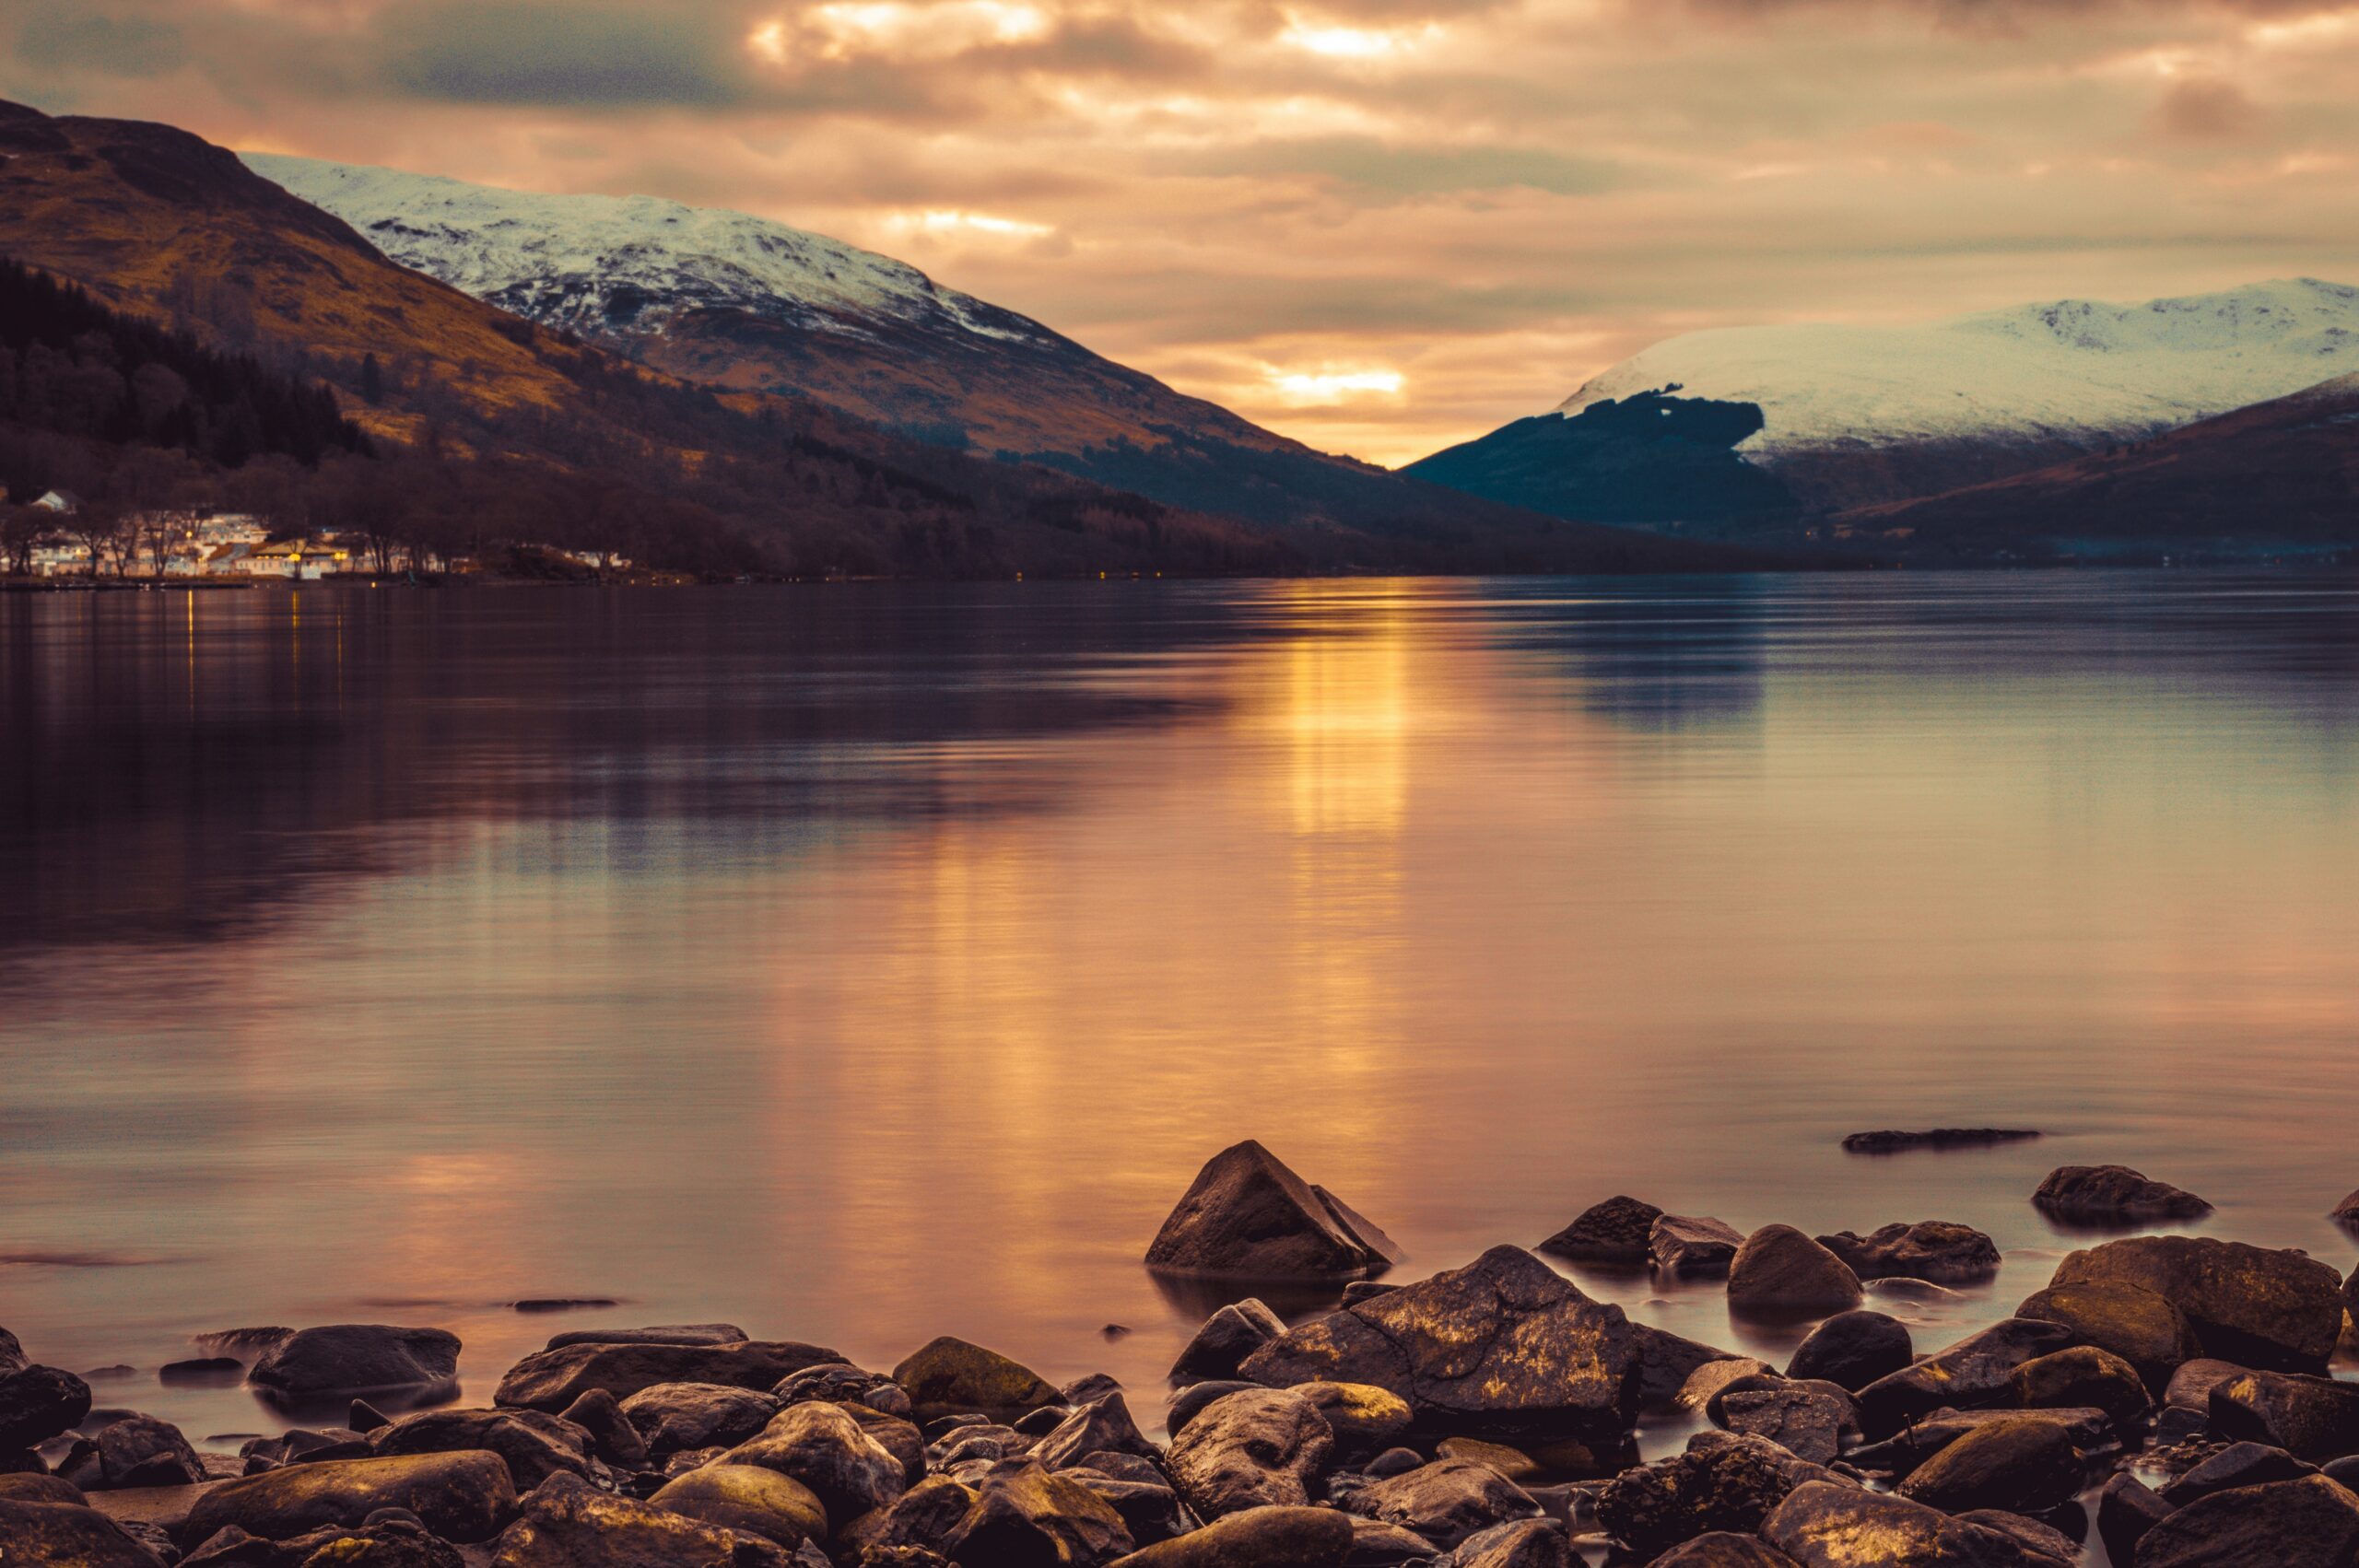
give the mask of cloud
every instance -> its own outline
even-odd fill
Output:
[[[141,16],[118,17],[93,13],[78,14],[68,6],[37,11],[18,37],[18,53],[22,60],[34,67],[91,71],[109,76],[135,78],[150,77],[174,70],[188,60],[187,44],[180,29],[166,21]]]
[[[1542,149],[1502,146],[1448,146],[1391,145],[1372,137],[1332,136],[1293,140],[1262,140],[1220,149],[1193,160],[1194,172],[1225,176],[1300,175],[1325,178],[1391,196],[1417,196],[1453,193],[1480,193],[1515,186],[1565,196],[1602,192],[1625,181],[1626,170],[1615,163]]]
[[[2209,77],[2176,81],[2166,88],[2154,115],[2155,125],[2166,135],[2192,142],[2238,141],[2250,135],[2260,126],[2262,115],[2259,106],[2235,82]]]
[[[378,42],[390,48],[387,81],[419,97],[477,103],[589,107],[665,105],[713,108],[738,102],[745,97],[745,69],[736,44],[708,18],[573,6],[431,1],[397,6],[381,15],[374,29]]]

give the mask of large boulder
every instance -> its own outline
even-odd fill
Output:
[[[1595,1303],[1529,1252],[1503,1246],[1467,1265],[1294,1328],[1247,1359],[1244,1375],[1274,1387],[1317,1381],[1367,1384],[1390,1390],[1408,1402],[1421,1428],[1507,1436],[1531,1433],[1618,1439],[1634,1419],[1638,1393],[1636,1335],[1619,1307]]]
[[[380,1508],[401,1508],[415,1514],[435,1534],[458,1542],[482,1541],[497,1535],[516,1513],[518,1500],[508,1468],[496,1453],[474,1451],[301,1463],[217,1484],[196,1500],[179,1535],[184,1545],[194,1545],[231,1525],[267,1539],[283,1539],[327,1526],[358,1526]]]
[[[89,1507],[63,1503],[34,1502],[0,1498],[0,1561],[32,1568],[164,1568],[165,1559],[127,1534],[108,1516]]]
[[[1899,1277],[1946,1284],[1983,1280],[1997,1271],[2002,1259],[1991,1237],[1970,1226],[1949,1221],[1888,1223],[1864,1237],[1847,1231],[1816,1238],[1863,1280]]]
[[[1031,1369],[1002,1354],[945,1335],[926,1344],[897,1365],[892,1375],[910,1396],[917,1422],[921,1425],[946,1415],[980,1414],[994,1422],[1012,1422],[1028,1411],[1062,1404],[1061,1393]]]
[[[1206,1164],[1165,1222],[1145,1256],[1149,1267],[1169,1273],[1255,1280],[1298,1280],[1340,1282],[1381,1273],[1402,1256],[1388,1236],[1324,1189],[1306,1182],[1256,1141],[1247,1141],[1219,1153]]]
[[[640,1436],[649,1456],[660,1459],[684,1450],[733,1445],[757,1434],[782,1408],[782,1401],[769,1393],[727,1385],[702,1383],[657,1384],[637,1391],[619,1401],[622,1413]]]
[[[816,1497],[838,1529],[869,1510],[890,1506],[908,1488],[905,1463],[867,1433],[850,1412],[833,1404],[808,1403],[790,1407],[776,1416],[760,1434],[727,1451],[722,1462],[766,1468],[796,1480]]]
[[[2033,1515],[2061,1504],[2081,1490],[2083,1460],[2067,1430],[2057,1422],[2027,1415],[1980,1426],[1947,1446],[1919,1467],[1898,1488],[1901,1496],[1955,1514],[1981,1508]]]
[[[1574,1261],[1636,1267],[1647,1263],[1652,1224],[1664,1211],[1658,1207],[1625,1196],[1616,1196],[1591,1207],[1561,1230],[1539,1244],[1535,1250]]]
[[[1297,1392],[1257,1388],[1229,1395],[1208,1405],[1174,1438],[1165,1457],[1166,1469],[1181,1497],[1205,1521],[1254,1506],[1303,1506],[1313,1498],[1333,1452],[1332,1432],[1313,1403]]]
[[[2138,1544],[2134,1568],[2349,1568],[2359,1557],[2359,1496],[2320,1475],[2294,1480],[2221,1492],[2190,1504],[2153,1525]]]
[[[845,1363],[845,1358],[832,1350],[790,1341],[746,1341],[708,1345],[631,1342],[581,1341],[531,1354],[511,1368],[495,1391],[494,1404],[560,1412],[592,1389],[603,1389],[619,1400],[656,1385],[682,1383],[715,1384],[767,1391],[791,1374],[814,1365]]]
[[[1284,1333],[1286,1326],[1272,1308],[1254,1297],[1222,1306],[1209,1316],[1174,1363],[1169,1375],[1175,1384],[1234,1377],[1246,1356]]]
[[[1117,1568],[1341,1568],[1353,1545],[1354,1532],[1347,1517],[1332,1509],[1274,1505],[1251,1508],[1226,1515],[1190,1534],[1148,1547],[1120,1560]]]
[[[565,1408],[557,1419],[582,1431],[587,1436],[597,1457],[611,1465],[635,1470],[645,1467],[648,1457],[643,1439],[622,1413],[619,1401],[604,1389],[590,1389]]]
[[[2215,1492],[2298,1479],[2319,1471],[2314,1467],[2281,1448],[2254,1442],[2236,1442],[2205,1458],[2166,1484],[2161,1495],[2174,1506],[2182,1506]]]
[[[415,1402],[454,1389],[461,1342],[457,1336],[442,1329],[347,1323],[301,1329],[270,1344],[247,1372],[248,1382],[270,1399],[288,1404],[346,1400],[354,1397],[397,1398]]]
[[[1902,1498],[1825,1482],[1813,1482],[1795,1489],[1767,1518],[1759,1532],[1764,1539],[1804,1568],[2067,1568],[2062,1560],[2036,1551],[2008,1533]]]
[[[791,1551],[807,1539],[823,1539],[828,1532],[828,1519],[821,1501],[799,1482],[777,1471],[757,1466],[716,1462],[668,1481],[647,1500],[651,1504],[712,1526],[758,1535]]]
[[[1880,1378],[1907,1368],[1915,1358],[1909,1329],[1896,1318],[1880,1312],[1863,1309],[1843,1312],[1821,1323],[1798,1347],[1789,1363],[1786,1375],[1794,1379],[1816,1379],[1831,1382],[1854,1393]]]
[[[469,1409],[426,1411],[395,1421],[369,1433],[370,1448],[381,1457],[482,1450],[495,1453],[504,1461],[518,1489],[530,1490],[552,1474],[562,1472],[589,1476],[593,1457],[592,1434],[569,1421],[531,1410]]]
[[[1713,1217],[1664,1214],[1658,1216],[1649,1227],[1649,1258],[1652,1267],[1659,1271],[1679,1277],[1712,1278],[1726,1274],[1745,1237],[1727,1222]]]
[[[177,1426],[147,1416],[131,1416],[109,1423],[93,1436],[77,1442],[57,1468],[58,1474],[86,1492],[198,1484],[208,1479],[201,1459]]]
[[[1823,1316],[1857,1307],[1863,1299],[1859,1278],[1837,1255],[1791,1225],[1773,1224],[1755,1231],[1744,1240],[1731,1263],[1727,1289],[1731,1309],[1757,1315]]]
[[[2209,1356],[2267,1370],[2322,1372],[2341,1331],[2341,1280],[2334,1270],[2297,1251],[2279,1251],[2204,1237],[2142,1235],[2069,1254],[2058,1266],[2049,1288],[2092,1283],[2130,1284],[2167,1299],[2183,1315]]]
[[[1846,1392],[1832,1385],[1803,1383],[1779,1379],[1772,1386],[1726,1388],[1708,1404],[1708,1410],[1714,1422],[1733,1433],[1768,1440],[1813,1464],[1832,1465],[1847,1441],[1860,1435],[1856,1407]]]
[[[968,1512],[944,1540],[940,1553],[951,1562],[963,1564],[1039,1565],[1042,1568],[1098,1568],[1132,1553],[1135,1545],[1118,1511],[1085,1486],[1028,1463],[997,1472],[982,1481]]]
[[[2068,1348],[2076,1340],[2072,1330],[2063,1325],[2011,1317],[1866,1387],[1858,1393],[1864,1429],[1870,1436],[1884,1436],[1911,1421],[1942,1408],[1995,1404],[2010,1397],[2013,1372],[2027,1361]]]
[[[2026,1298],[2016,1309],[2015,1316],[2060,1323],[2072,1328],[2082,1341],[2118,1355],[2136,1369],[2151,1392],[2161,1394],[2180,1364],[2202,1355],[2201,1346],[2181,1311],[2166,1298],[2139,1284],[2094,1281],[2085,1283],[2053,1285]]]
[[[2096,1530],[2111,1562],[2120,1568],[2129,1568],[2133,1563],[2137,1546],[2153,1527],[2176,1510],[2176,1505],[2164,1499],[2133,1474],[2124,1470],[2109,1480],[2100,1492],[2096,1513]]]
[[[2094,1408],[2104,1410],[2118,1433],[2136,1433],[2152,1411],[2152,1398],[2134,1367],[2119,1357],[2095,1346],[2074,1346],[2025,1363],[2010,1375],[2011,1402],[2026,1409]]]
[[[2209,1396],[2210,1428],[2213,1436],[2268,1444],[2311,1461],[2320,1462],[2359,1453],[2359,1384],[2310,1375],[2248,1371],[2213,1386]]]
[[[1489,1467],[1464,1460],[1442,1459],[1353,1492],[1344,1505],[1348,1512],[1403,1527],[1441,1546],[1453,1546],[1480,1531],[1508,1521],[1537,1516],[1541,1508],[1529,1494]]]
[[[1160,1459],[1160,1451],[1144,1435],[1128,1409],[1123,1394],[1116,1392],[1074,1410],[1040,1441],[1029,1457],[1052,1472],[1083,1466],[1095,1455],[1109,1452],[1133,1455],[1150,1459]]]
[[[2052,1171],[2036,1190],[2032,1201],[2044,1211],[2060,1219],[2099,1223],[2198,1218],[2212,1211],[2212,1205],[2192,1194],[2122,1165],[2063,1166]]]
[[[88,1414],[92,1401],[88,1385],[78,1376],[57,1368],[34,1364],[0,1375],[0,1455],[32,1447],[74,1428]]]
[[[788,1553],[780,1544],[757,1532],[719,1526],[649,1503],[598,1492],[578,1477],[561,1473],[542,1483],[522,1500],[520,1516],[500,1538],[491,1562],[493,1568],[789,1568]]]
[[[1597,1510],[1601,1524],[1643,1561],[1698,1537],[1719,1532],[1754,1533],[1788,1495],[1802,1484],[1833,1479],[1828,1471],[1762,1439],[1701,1434],[1682,1455],[1623,1471],[1598,1492]]]

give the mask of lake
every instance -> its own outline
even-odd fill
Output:
[[[300,589],[0,596],[0,1316],[41,1361],[139,1369],[98,1392],[212,1436],[279,1428],[241,1391],[160,1388],[153,1371],[205,1329],[357,1320],[441,1325],[464,1336],[466,1397],[560,1328],[722,1318],[886,1366],[939,1332],[988,1343],[1060,1380],[1108,1370],[1152,1422],[1165,1367],[1208,1305],[1204,1291],[1158,1288],[1137,1259],[1203,1160],[1251,1136],[1390,1230],[1416,1279],[1501,1242],[1534,1243],[1604,1196],[1816,1232],[1940,1217],[1988,1229],[2007,1254],[1996,1283],[1913,1313],[1923,1349],[2005,1314],[2075,1245],[2026,1202],[2050,1166],[2122,1161],[2212,1199],[2207,1231],[2353,1262],[2359,1245],[2322,1218],[2359,1176],[2359,579],[2284,575],[2029,573],[1718,579],[757,587],[686,591]],[[1644,1320],[1778,1356],[1789,1340],[1729,1321],[1718,1289],[1581,1276]],[[2042,1128],[2035,1144],[1877,1160],[1844,1153],[1846,1132],[1963,1124]],[[615,1297],[613,1311],[520,1315],[511,1302]]]

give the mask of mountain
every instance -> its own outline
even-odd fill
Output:
[[[1552,416],[1570,427],[1641,397],[1758,414],[1759,425],[1731,448],[1741,462],[1769,475],[1798,508],[1821,511],[1942,492],[2062,462],[2308,387],[2359,367],[2359,289],[2306,278],[2132,306],[2074,301],[2028,305],[1920,326],[1778,325],[1707,331],[1669,339],[1586,381]],[[1663,521],[1666,507],[1660,490],[1614,483],[1609,465],[1634,462],[1622,441],[1581,438],[1543,417],[1414,464],[1403,471],[1496,499],[1604,521]],[[1729,483],[1697,497],[1688,519],[1765,509],[1766,492]],[[1685,455],[1727,474],[1714,449]]]
[[[1859,541],[1905,548],[1920,558],[1967,562],[2054,558],[2086,560],[2236,560],[2359,556],[2359,372],[2126,446],[1947,495],[1853,510],[1834,521],[1836,529]]]
[[[250,167],[351,225],[395,261],[541,325],[568,331],[683,379],[728,390],[792,395],[947,449],[1031,462],[1182,507],[1272,524],[1336,527],[1384,535],[1462,537],[1468,529],[1529,530],[1532,520],[1470,505],[1461,494],[1309,449],[1096,354],[1035,321],[939,285],[906,263],[764,218],[643,197],[539,194],[370,167],[249,153]]]

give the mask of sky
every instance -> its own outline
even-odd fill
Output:
[[[1397,463],[1558,404],[1588,375],[1659,339],[1702,327],[1813,320],[1894,322],[2053,298],[2137,299],[2300,275],[2359,283],[2359,5],[2289,0],[1211,0],[1181,5],[1026,0],[0,0],[0,95],[50,111],[166,120],[232,146],[371,163],[531,190],[651,194],[748,211],[876,249],[1319,448]]]

